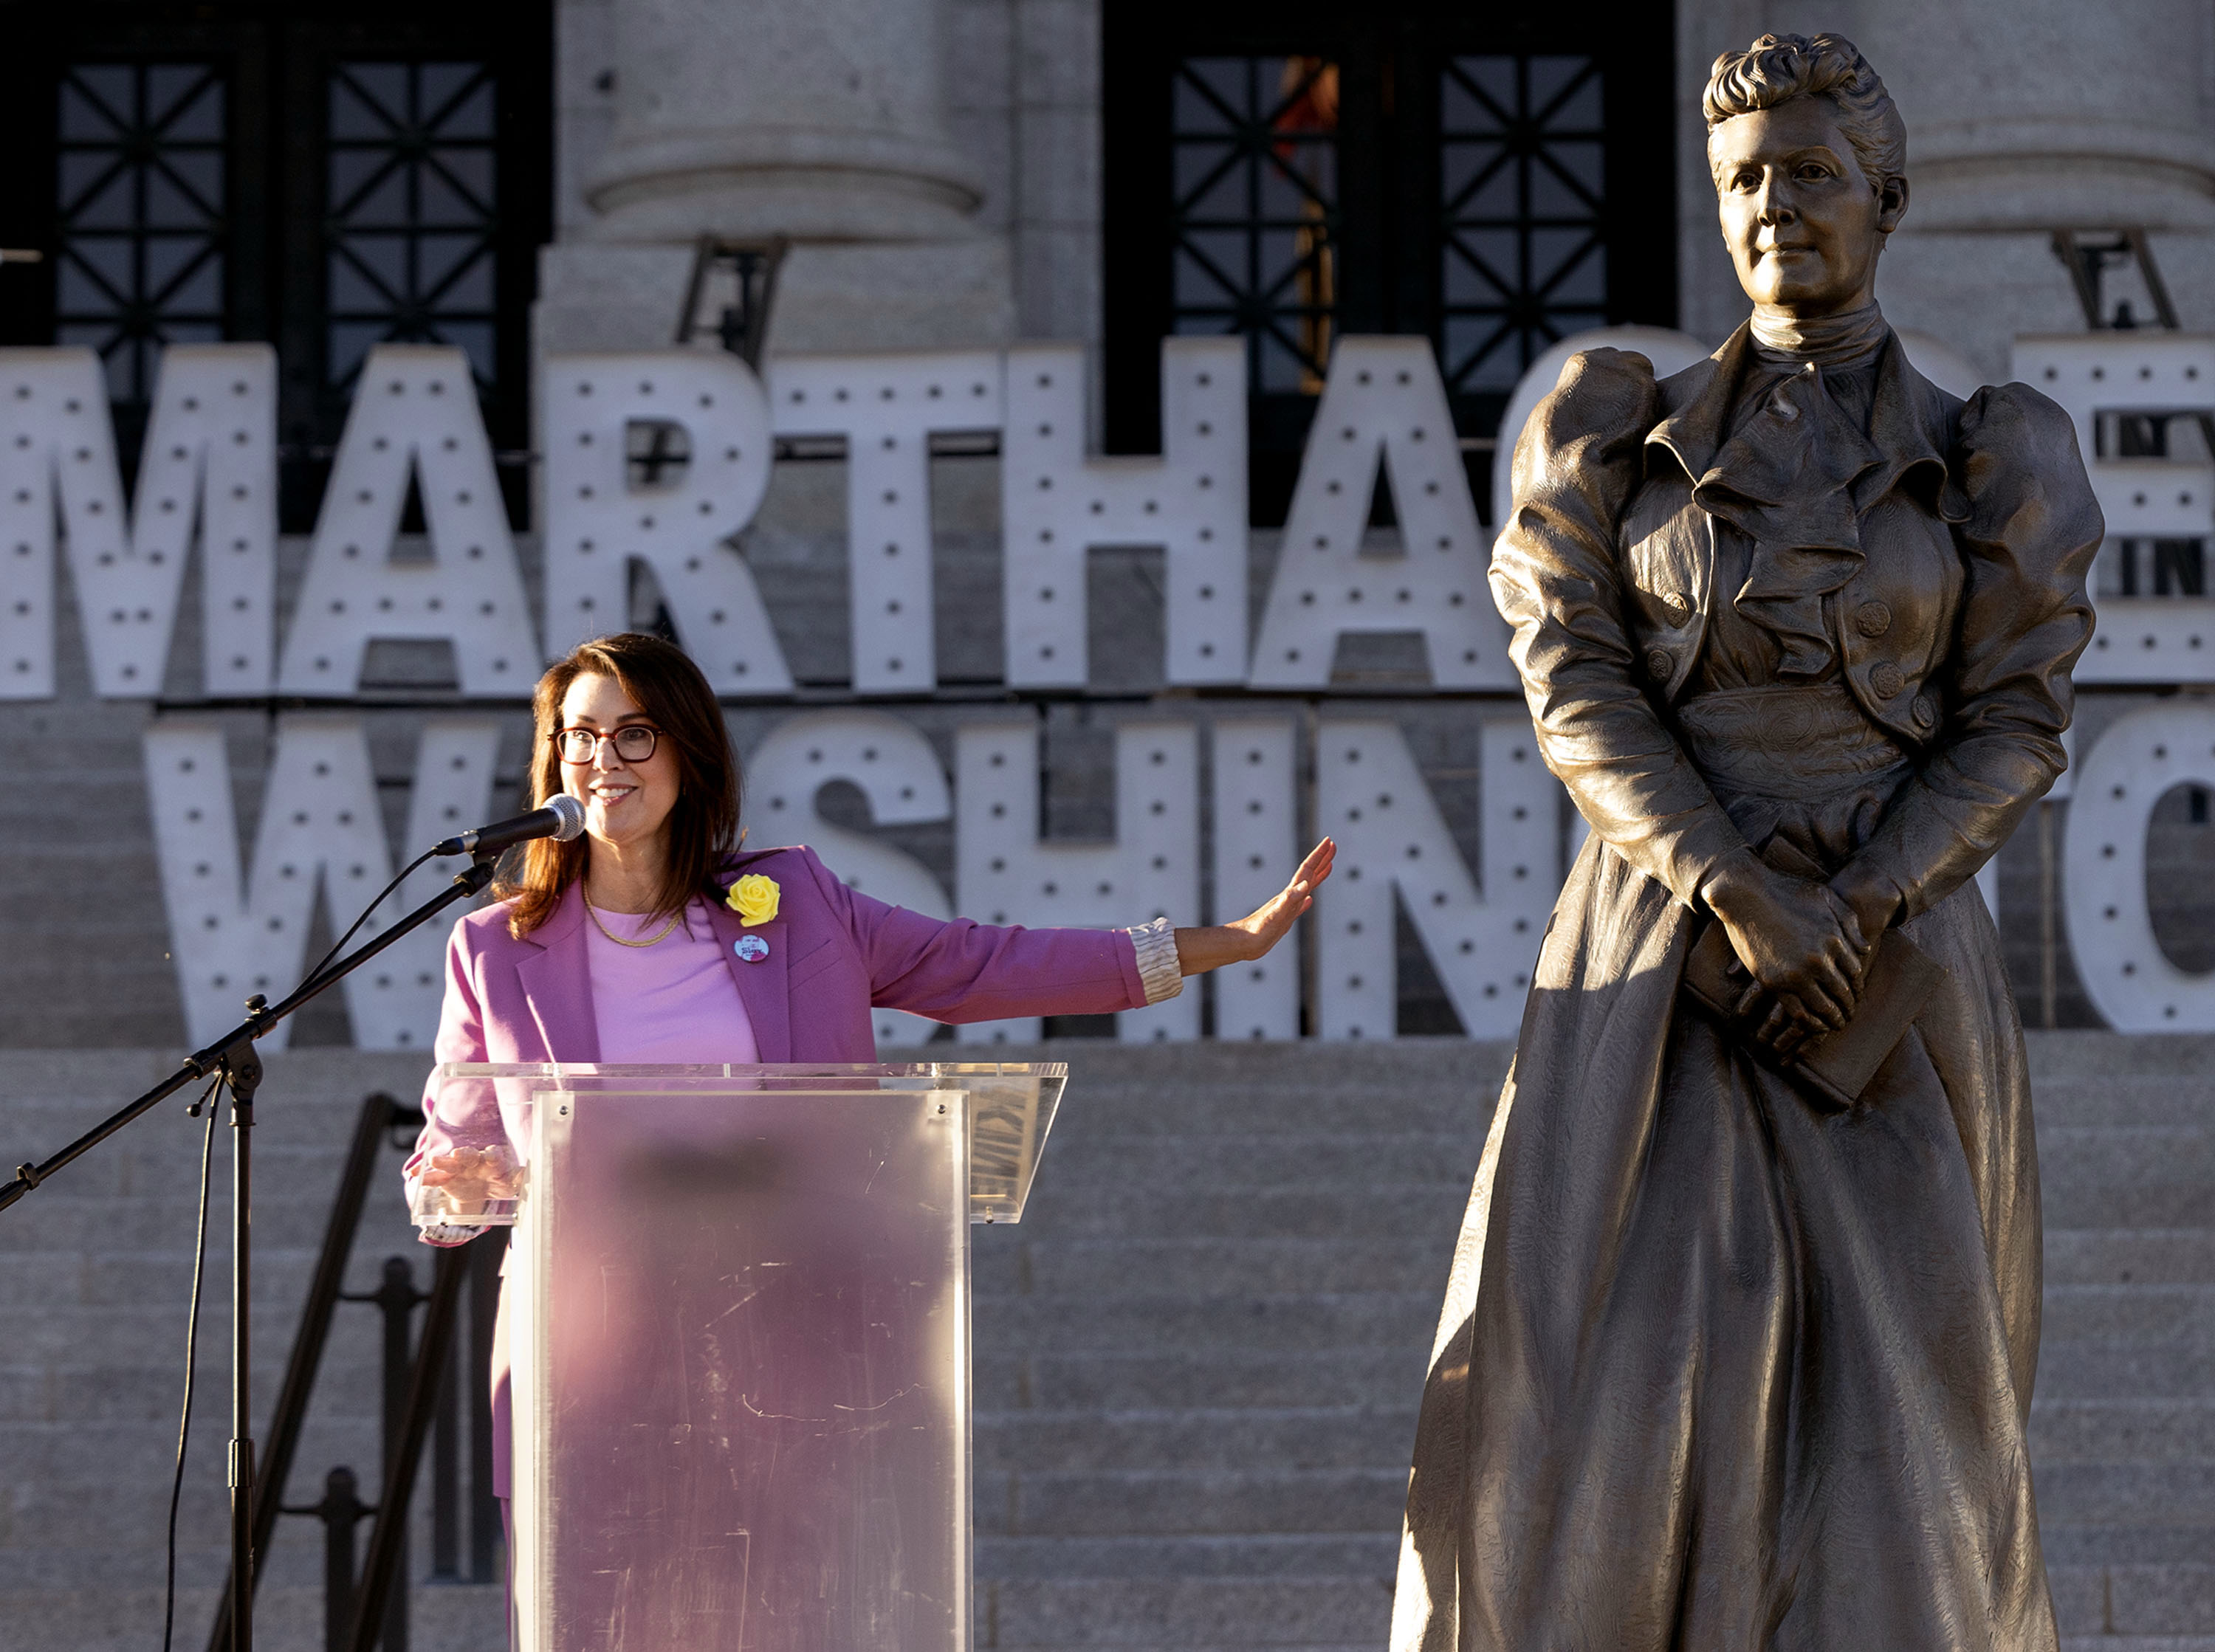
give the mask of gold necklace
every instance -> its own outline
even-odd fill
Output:
[[[628,939],[616,934],[606,927],[580,886],[580,892],[589,916],[603,935],[617,945],[634,948],[650,947],[668,936],[683,919],[682,910],[673,915],[663,929],[650,938],[643,939]]]

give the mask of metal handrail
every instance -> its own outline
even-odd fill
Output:
[[[409,1507],[418,1465],[435,1425],[445,1452],[452,1453],[462,1385],[455,1380],[454,1343],[463,1283],[473,1279],[469,1342],[480,1364],[488,1363],[498,1285],[498,1242],[439,1251],[427,1296],[414,1288],[412,1267],[401,1257],[388,1261],[382,1290],[351,1295],[341,1289],[358,1229],[384,1144],[396,1130],[413,1134],[424,1122],[420,1112],[380,1092],[364,1099],[341,1176],[269,1432],[269,1446],[251,1511],[255,1588],[279,1514],[314,1515],[325,1522],[326,1647],[369,1649],[382,1633],[387,1652],[404,1652],[408,1637],[406,1602],[390,1613],[389,1598],[403,1582]],[[332,1470],[322,1503],[291,1507],[282,1502],[336,1309],[342,1301],[372,1302],[384,1312],[385,1339],[382,1490],[376,1505],[360,1503],[351,1469]],[[470,1578],[494,1581],[500,1520],[491,1487],[489,1396],[477,1382],[466,1386],[471,1398]],[[434,1522],[451,1534],[457,1523],[459,1476],[441,1464],[434,1488],[442,1502]],[[209,1641],[210,1652],[225,1652],[230,1643],[230,1594],[227,1587]],[[353,1564],[355,1527],[364,1517],[373,1517],[364,1565],[357,1579]],[[434,1576],[460,1582],[449,1542],[434,1557]],[[428,1304],[411,1360],[406,1355],[409,1320],[417,1304]]]

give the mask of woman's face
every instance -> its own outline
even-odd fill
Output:
[[[1881,194],[1863,174],[1829,97],[1806,96],[1726,120],[1709,138],[1709,160],[1718,192],[1720,222],[1744,291],[1758,304],[1810,319],[1857,309],[1873,298],[1875,268],[1885,236],[1899,222],[1907,205],[1905,179],[1887,180]]]
[[[586,829],[591,839],[620,847],[643,845],[662,835],[678,796],[678,761],[672,742],[664,731],[650,758],[631,762],[621,757],[611,737],[600,739],[589,762],[561,764],[562,789],[586,805]],[[574,679],[562,700],[559,723],[562,729],[584,729],[611,737],[625,726],[658,727],[612,676],[587,673]]]

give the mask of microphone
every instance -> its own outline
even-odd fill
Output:
[[[565,793],[557,793],[541,809],[441,840],[430,853],[435,856],[494,854],[518,842],[549,837],[562,842],[575,839],[584,830],[585,810],[577,799]]]

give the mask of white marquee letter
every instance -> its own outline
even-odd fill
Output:
[[[916,727],[887,713],[857,709],[806,713],[779,724],[745,762],[746,813],[758,847],[805,842],[849,885],[878,899],[944,921],[953,916],[951,906],[936,878],[918,861],[890,846],[824,820],[817,812],[816,799],[825,784],[839,780],[860,788],[880,826],[946,820],[953,811],[946,776],[929,741]],[[903,1047],[924,1043],[940,1024],[905,1013],[878,1007],[871,1014],[880,1046]]]
[[[1002,422],[1001,363],[996,353],[979,352],[781,358],[769,366],[773,424],[777,436],[841,435],[846,443],[851,671],[854,689],[868,694],[921,693],[936,687],[929,437],[935,431],[999,431]]]
[[[341,697],[356,693],[369,644],[377,639],[450,641],[463,694],[472,696],[524,696],[536,680],[536,644],[506,513],[468,360],[457,348],[378,344],[367,355],[324,495],[305,576],[283,652],[279,686],[284,693]],[[433,556],[426,561],[395,561],[390,554],[404,512],[411,473],[417,480]]]
[[[1243,917],[1280,892],[1298,862],[1295,834],[1295,731],[1289,719],[1219,719],[1213,724],[1213,826],[1214,921],[1224,921]],[[1289,936],[1269,958],[1224,967],[1212,974],[1218,1038],[1293,1038],[1299,1036],[1300,995],[1298,942]]]
[[[96,358],[84,348],[0,350],[0,699],[49,699],[55,694],[53,559],[58,493],[95,693],[105,698],[152,696],[161,692],[193,527],[200,526],[205,690],[212,695],[266,694],[272,670],[276,518],[274,352],[265,344],[171,346],[165,354],[138,473],[135,510],[126,522],[106,386]]]
[[[2022,337],[2015,343],[2011,376],[2054,399],[2070,412],[2109,539],[2206,538],[2215,530],[2215,465],[2162,457],[2100,457],[2095,427],[2101,413],[2139,411],[2168,413],[2215,410],[2215,337],[2149,330],[2053,337]],[[2093,581],[2097,621],[2092,642],[2074,669],[2077,682],[2202,683],[2215,681],[2215,597],[2099,595],[2097,572]]]
[[[2164,792],[2181,784],[2215,787],[2215,709],[2187,700],[2169,700],[2134,710],[2109,725],[2086,756],[2072,794],[2064,856],[2064,904],[2071,945],[2084,991],[2112,1028],[2120,1032],[2215,1031],[2215,974],[2186,973],[2163,954],[2151,925],[2146,877],[2146,835],[2151,811]]]
[[[1420,339],[1348,337],[1335,351],[1306,448],[1254,656],[1251,684],[1260,688],[1328,687],[1339,636],[1347,633],[1420,633],[1427,641],[1432,682],[1441,688],[1514,687],[1505,627],[1485,583],[1489,548],[1480,529],[1432,347]],[[1397,515],[1402,554],[1387,558],[1361,553],[1381,450]]]
[[[1164,914],[1181,923],[1195,922],[1199,909],[1197,739],[1192,725],[1126,722],[1116,730],[1117,837],[1109,844],[1040,842],[1040,727],[1028,722],[966,725],[957,732],[956,875],[958,902],[964,915],[992,924],[1129,927]],[[1196,1038],[1200,1031],[1199,994],[1189,988],[1173,1000],[1118,1017],[1118,1036],[1126,1041]],[[1034,1019],[975,1024],[957,1030],[963,1042],[1031,1041],[1040,1036],[1040,1022]]]
[[[1469,1037],[1511,1038],[1519,1028],[1533,961],[1559,884],[1556,783],[1540,763],[1531,725],[1519,717],[1485,723],[1482,731],[1482,893],[1476,886],[1396,725],[1383,721],[1325,721],[1317,734],[1318,823],[1339,844],[1336,870],[1317,895],[1316,930],[1322,1033],[1326,1038],[1390,1038],[1397,1028],[1394,893],[1396,889]]]
[[[265,782],[261,820],[242,890],[230,771],[221,725],[196,719],[163,720],[144,733],[144,755],[174,958],[190,1041],[212,1040],[242,1018],[244,997],[258,991],[274,1000],[292,989],[309,961],[304,951],[319,884],[335,934],[375,896],[392,872],[362,726],[353,719],[293,714],[280,720]],[[436,1025],[443,988],[441,956],[451,920],[437,921],[396,943],[342,983],[357,1048],[427,1049]],[[485,819],[499,731],[489,720],[439,719],[424,727],[408,818],[411,841],[424,845]],[[417,872],[362,929],[358,945],[446,884],[452,868],[434,864]],[[288,1022],[263,1042],[280,1049],[290,1033]]]
[[[1247,454],[1244,343],[1237,339],[1164,339],[1162,348],[1162,457],[1087,457],[1083,352],[1074,346],[1023,346],[1008,352],[1006,422],[1002,459],[1004,623],[1008,683],[1025,687],[1081,687],[1088,681],[1086,552],[1103,545],[1165,547],[1165,680],[1178,684],[1233,683],[1243,679],[1247,621]]]
[[[750,568],[729,540],[752,522],[768,485],[772,450],[768,405],[759,382],[743,361],[727,353],[703,350],[623,355],[570,355],[548,358],[542,374],[543,437],[546,445],[546,633],[549,658],[586,639],[628,628],[629,562],[640,559],[653,570],[681,643],[721,695],[788,694],[793,682]],[[631,486],[626,454],[628,425],[644,421],[672,423],[685,431],[690,455],[682,479],[672,486]]]

